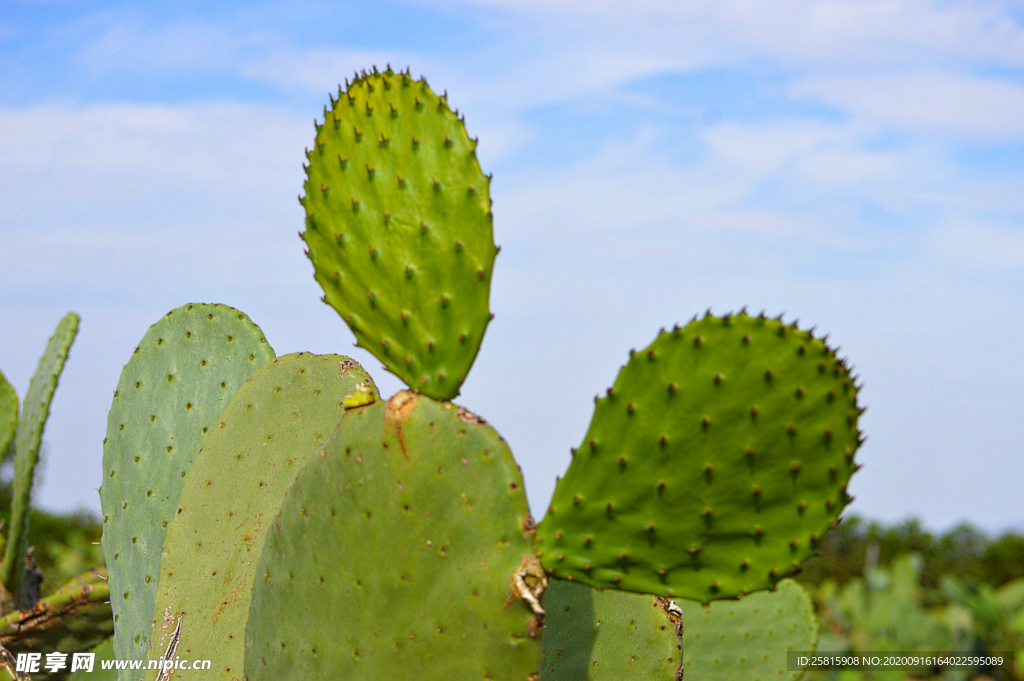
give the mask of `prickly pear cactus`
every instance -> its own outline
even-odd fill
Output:
[[[307,153],[305,196],[299,198],[307,213],[304,239],[326,302],[336,309],[362,345],[414,390],[438,399],[453,399],[474,360],[490,317],[488,299],[493,262],[497,251],[492,235],[488,177],[483,174],[475,155],[476,141],[468,137],[462,119],[421,80],[413,80],[407,73],[375,72],[357,77],[338,97],[317,129],[315,144]]]
[[[17,425],[18,419],[19,404],[16,392],[1,371],[0,373],[0,458],[5,457],[10,445],[13,440]]]
[[[648,681],[677,681],[681,678],[683,651],[681,609],[670,601],[656,597],[613,590],[601,590],[577,583],[557,579],[551,580],[544,599],[547,621],[543,639],[544,661],[539,681],[624,681],[632,679]]]
[[[387,402],[350,410],[325,448],[307,464],[282,504],[280,516],[273,520],[259,565],[246,635],[246,676],[250,681],[330,678],[368,680],[417,678],[422,681],[461,679],[532,679],[540,664],[539,595],[544,576],[533,558],[529,517],[522,477],[506,444],[491,427],[461,407],[403,391]]]
[[[207,681],[242,679],[245,625],[256,569],[256,562],[285,492],[306,461],[320,451],[342,416],[344,398],[355,393],[358,385],[371,385],[373,397],[378,393],[359,364],[344,356],[301,353],[280,357],[259,368],[232,398],[209,433],[187,477],[164,546],[150,638],[149,660],[159,660],[164,656],[214,660],[214,670],[195,672],[195,678]],[[193,672],[176,671],[175,678],[188,679]],[[306,540],[318,545],[318,539],[308,535]],[[146,679],[154,679],[157,672],[149,672]]]
[[[173,518],[179,496],[194,459],[228,401],[257,368],[275,357],[262,332],[244,313],[225,305],[189,304],[171,311],[149,328],[124,367],[109,412],[103,459],[104,475],[100,492],[104,522],[102,546],[106,563],[110,568],[110,584],[116,629],[114,644],[118,659],[146,659],[157,589],[160,560],[169,521]]]
[[[24,401],[14,440],[15,462],[10,522],[3,561],[0,567],[0,582],[7,587],[12,594],[16,594],[21,583],[24,563],[28,542],[29,505],[35,470],[45,424],[49,414],[51,401],[70,349],[78,330],[80,319],[76,313],[68,313],[59,323],[49,341],[35,373],[31,379]]]
[[[564,478],[558,484],[536,537],[542,563],[553,576],[593,585],[707,602],[769,588],[816,552],[818,544],[848,502],[846,484],[855,467],[853,456],[859,444],[857,392],[847,366],[823,340],[778,320],[740,314],[721,318],[710,316],[661,334],[647,349],[633,354],[607,395],[597,401],[593,421]]]
[[[684,678],[705,681],[765,681],[783,679],[794,681],[802,676],[803,670],[787,671],[787,651],[813,651],[817,643],[818,628],[810,595],[796,582],[786,578],[778,583],[777,591],[752,594],[737,601],[716,601],[704,607],[693,601],[680,601],[687,614],[684,638],[685,653]]]
[[[110,598],[106,570],[92,569],[72,580],[36,603],[31,609],[11,611],[0,618],[0,646],[15,652],[70,653],[86,651],[112,635],[114,628],[109,604]]]

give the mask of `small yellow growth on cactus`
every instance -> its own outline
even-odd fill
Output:
[[[355,392],[344,397],[343,404],[344,408],[348,409],[360,407],[373,403],[376,399],[372,391],[368,385],[360,383],[356,388]]]

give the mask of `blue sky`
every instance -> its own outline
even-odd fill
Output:
[[[106,412],[123,363],[150,324],[185,302],[220,302],[242,309],[261,325],[278,354],[305,350],[349,353],[369,369],[386,395],[400,388],[375,359],[352,347],[353,335],[323,304],[300,240],[303,154],[331,89],[358,70],[388,64],[426,76],[465,116],[492,186],[498,256],[491,297],[495,317],[459,401],[485,417],[508,439],[524,471],[532,507],[539,516],[590,419],[593,396],[611,384],[630,347],[645,347],[660,329],[710,308],[721,314],[744,305],[827,331],[861,374],[866,442],[849,512],[892,522],[915,515],[937,531],[966,519],[990,531],[1024,527],[1024,434],[1022,408],[1024,313],[1024,15],[1013,2],[869,0],[575,2],[571,0],[353,3],[336,2],[130,3],[11,1],[0,14],[0,367],[22,396],[46,340],[63,314],[74,309],[83,319],[46,431],[47,462],[36,494],[42,506],[96,509]]]

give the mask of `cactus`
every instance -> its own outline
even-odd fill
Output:
[[[326,302],[339,312],[359,342],[415,391],[440,399],[454,398],[476,355],[489,320],[488,293],[496,249],[492,237],[488,176],[483,175],[475,155],[476,141],[469,138],[461,118],[421,80],[416,82],[407,74],[375,71],[357,78],[325,111],[306,169],[305,196],[300,199],[307,213],[304,239]]]
[[[2,372],[0,372],[0,459],[5,458],[9,447],[14,437],[18,421],[19,402],[15,390],[6,379]]]
[[[169,312],[146,332],[123,371],[108,415],[107,435],[104,442],[104,476],[100,493],[105,524],[102,543],[106,564],[111,566],[110,589],[122,597],[113,599],[113,612],[117,627],[113,645],[119,659],[146,659],[156,594],[162,547],[188,471],[206,436],[230,398],[258,367],[273,359],[274,354],[260,330],[243,312],[221,305],[189,304]]]
[[[506,444],[488,424],[465,409],[403,391],[387,401],[349,410],[325,448],[307,464],[284,500],[259,563],[246,636],[246,676],[251,681],[294,678],[399,679],[416,669],[416,679],[528,679],[538,667],[540,650],[538,615],[518,599],[515,582],[523,586],[544,574],[533,572],[532,529],[521,475]]]
[[[822,340],[777,320],[741,314],[719,318],[709,316],[663,333],[646,349],[633,355],[606,396],[597,401],[593,421],[564,478],[558,482],[547,514],[536,531],[542,563],[555,577],[574,579],[592,585],[708,602],[769,588],[817,551],[817,545],[847,503],[846,484],[855,467],[852,456],[858,445],[856,391],[846,366]]]
[[[257,563],[268,529],[289,486],[307,459],[320,449],[342,416],[344,398],[371,381],[358,364],[344,356],[301,353],[279,357],[258,369],[234,395],[211,430],[186,479],[164,545],[148,651],[150,660],[162,659],[171,641],[193,658],[216,660],[217,669],[201,674],[204,679],[241,679],[244,648],[244,630]],[[115,593],[113,599],[125,598],[125,594]],[[181,636],[169,635],[176,628]]]
[[[22,413],[14,436],[15,466],[11,515],[3,560],[0,566],[0,582],[13,594],[18,594],[22,581],[22,570],[28,546],[29,504],[39,449],[52,398],[66,359],[77,332],[80,319],[76,313],[68,313],[61,321],[49,341],[24,398]],[[35,600],[22,594],[18,599],[19,605],[32,606]]]
[[[47,653],[55,651],[66,653],[86,651],[113,634],[113,622],[109,605],[109,594],[105,570],[92,569],[40,600],[30,609],[12,611],[0,618],[0,645],[6,648],[14,648],[19,652],[40,652]]]
[[[188,320],[208,308],[177,310],[151,330],[123,374],[111,412],[104,464],[104,540],[118,620],[117,657],[213,659],[214,672],[174,671],[175,679],[404,678],[603,679],[676,679],[684,668],[711,679],[786,675],[784,649],[813,648],[813,618],[800,587],[782,578],[794,573],[840,516],[859,443],[857,390],[848,366],[823,339],[776,318],[710,315],[663,334],[626,364],[608,395],[597,400],[593,421],[537,529],[529,515],[521,475],[504,440],[480,418],[451,402],[474,362],[490,317],[488,299],[494,256],[489,189],[462,121],[424,82],[389,69],[360,75],[324,111],[306,167],[304,238],[317,282],[358,340],[410,388],[384,402],[362,368],[342,355],[287,355],[253,369],[272,355],[236,353],[230,380],[210,381],[193,347],[224,348],[224,335],[263,339],[244,317],[245,332],[196,332]],[[176,367],[191,362],[195,393],[178,392]],[[169,447],[172,455],[143,465],[142,457]],[[765,664],[768,641],[780,654]],[[692,618],[683,640],[683,609]],[[213,316],[237,311],[214,306]],[[149,670],[146,681],[167,678]]]
[[[775,591],[757,593],[735,601],[716,601],[705,607],[694,601],[680,601],[680,605],[690,614],[683,639],[686,652],[685,678],[707,681],[732,681],[739,678],[748,681],[764,681],[779,679],[798,680],[803,671],[787,671],[787,651],[814,651],[818,634],[812,601],[806,591],[794,580],[785,579],[780,581]]]
[[[551,581],[543,600],[548,618],[543,640],[544,659],[539,681],[620,681],[624,679],[642,679],[652,681],[678,681],[682,674],[683,642],[682,610],[674,603],[663,598],[614,590],[600,590],[578,583],[556,579]]]

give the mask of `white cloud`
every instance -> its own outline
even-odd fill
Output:
[[[19,198],[9,207],[19,214],[18,206],[37,211],[29,196],[46,202],[48,212],[74,203],[78,211],[103,202],[114,208],[173,200],[177,208],[186,211],[190,203],[237,205],[238,194],[249,194],[258,206],[268,195],[279,195],[284,180],[293,180],[301,174],[302,149],[313,141],[313,124],[279,107],[224,102],[180,105],[104,104],[80,106],[70,103],[51,103],[21,108],[0,108],[0,168],[9,196]],[[288,191],[298,194],[299,185]]]
[[[967,268],[986,273],[1013,270],[1024,275],[1024,225],[1003,224],[984,221],[968,216],[960,220],[948,219],[934,234],[932,241],[934,252],[948,264],[960,268]]]
[[[1024,83],[943,72],[916,73],[887,73],[817,76],[799,79],[786,89],[792,97],[812,100],[840,108],[859,119],[886,124],[916,135],[951,135],[959,139],[995,142],[1024,139]]]
[[[565,0],[466,0],[465,4],[502,8],[514,16],[529,17],[575,49],[582,43],[599,44],[602,51],[630,45],[639,49],[638,55],[652,51],[703,64],[731,64],[765,58],[792,65],[817,68],[827,64],[933,64],[937,60],[956,58],[1014,66],[1024,65],[1024,27],[1012,12],[1012,5],[978,1],[948,3],[931,0],[802,0],[782,4],[769,0],[700,0],[682,3],[674,0],[639,0],[632,2]],[[599,43],[592,42],[597,34],[604,39]]]
[[[325,98],[328,92],[336,94],[337,86],[346,79],[350,80],[358,73],[376,66],[382,71],[389,63],[395,71],[403,70],[408,66],[429,68],[429,62],[421,57],[404,51],[347,49],[339,48],[318,48],[306,50],[295,48],[275,48],[258,60],[246,63],[241,69],[242,75],[257,81],[271,83],[283,89],[302,87],[314,92],[324,92]],[[413,71],[412,75],[417,78],[420,73]]]

